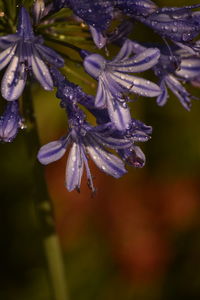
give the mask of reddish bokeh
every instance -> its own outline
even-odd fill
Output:
[[[162,181],[151,178],[148,174],[143,171],[135,171],[121,179],[117,180],[99,172],[93,164],[92,167],[92,172],[95,177],[95,184],[98,188],[97,194],[93,197],[87,186],[85,176],[82,184],[81,193],[73,192],[71,193],[67,192],[64,186],[63,176],[65,171],[65,159],[47,167],[46,174],[49,185],[49,189],[53,199],[55,209],[57,228],[62,244],[66,249],[83,235],[91,222],[95,228],[105,239],[115,261],[124,276],[131,281],[145,283],[155,280],[164,276],[175,254],[175,249],[173,248],[172,237],[173,233],[182,231],[194,225],[197,221],[197,212],[200,207],[198,181],[190,179],[184,178],[174,180]]]

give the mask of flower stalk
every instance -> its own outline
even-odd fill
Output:
[[[53,209],[50,197],[48,191],[43,170],[43,169],[36,159],[36,154],[40,146],[38,134],[36,121],[34,115],[33,103],[31,97],[31,89],[29,84],[27,84],[23,96],[24,100],[22,104],[23,113],[26,120],[26,133],[24,133],[28,151],[29,156],[32,163],[32,170],[34,175],[34,179],[33,183],[34,187],[34,195],[36,212],[38,216],[40,226],[43,239],[45,255],[48,268],[49,285],[51,290],[52,298],[54,300],[69,300],[66,283],[66,279],[64,270],[64,266],[62,254],[58,236],[56,232],[55,225]]]

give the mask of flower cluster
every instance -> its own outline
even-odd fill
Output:
[[[89,186],[94,193],[95,189],[89,165],[89,157],[93,160],[97,167],[107,174],[119,178],[126,173],[125,165],[142,168],[145,163],[145,156],[137,142],[147,142],[151,138],[152,128],[133,118],[130,109],[130,103],[134,101],[131,95],[147,97],[155,97],[158,105],[163,106],[169,97],[168,90],[172,91],[185,109],[189,110],[191,106],[191,100],[195,98],[185,88],[185,83],[191,83],[200,84],[200,39],[193,40],[200,34],[200,4],[182,7],[160,7],[151,0],[54,0],[50,1],[36,0],[30,10],[22,6],[19,9],[16,31],[0,37],[0,70],[6,68],[1,81],[1,95],[7,102],[6,108],[0,119],[0,139],[4,142],[12,142],[23,122],[19,107],[19,100],[24,90],[27,80],[33,82],[35,78],[45,90],[57,89],[56,97],[60,99],[60,105],[66,112],[68,123],[68,130],[66,134],[57,140],[42,146],[38,153],[38,160],[45,165],[58,160],[69,150],[66,169],[66,186],[69,191],[80,190],[82,174],[85,168]],[[84,69],[97,83],[95,96],[89,95],[80,87],[67,79],[59,69],[65,66],[65,55],[60,54],[45,45],[45,37],[51,41],[57,41],[77,52]],[[86,24],[95,47],[87,49],[66,41],[57,39],[58,33],[55,26],[55,21],[67,27],[69,22],[83,30],[87,30],[81,24]],[[138,21],[149,27],[161,37],[162,43],[160,44],[149,41],[142,43],[128,37],[132,30],[133,21]],[[90,124],[87,119],[87,113],[83,112],[82,107],[89,111],[96,120],[95,124]],[[108,57],[110,43],[119,49],[115,56]],[[158,80],[150,81],[142,72],[151,71]],[[114,23],[118,26],[113,30]],[[64,12],[59,18],[60,11]],[[66,9],[66,17],[63,16]],[[122,20],[125,15],[126,21]],[[91,50],[97,48],[96,52]]]

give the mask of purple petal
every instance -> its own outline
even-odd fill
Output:
[[[0,48],[2,49],[6,49],[11,46],[13,46],[13,43],[17,42],[20,38],[17,34],[11,34],[9,35],[0,37]]]
[[[78,187],[79,190],[83,171],[83,161],[81,153],[80,147],[77,143],[73,143],[68,158],[66,169],[66,186],[69,191],[71,191]]]
[[[101,55],[97,54],[92,54],[90,55],[89,55],[85,58],[83,63],[84,65],[85,70],[89,73],[92,77],[97,79],[100,75],[104,69],[106,64],[106,61]]]
[[[135,41],[131,40],[130,41],[130,42],[132,46],[132,52],[136,54],[138,54],[146,50],[147,48]]]
[[[98,143],[104,145],[102,146],[108,147],[114,149],[123,149],[131,146],[132,144],[132,142],[130,140],[126,139],[119,138],[119,139],[108,136],[103,136],[100,134],[93,134],[93,136]]]
[[[120,103],[119,100],[114,99],[111,97],[110,97],[107,102],[107,106],[109,115],[112,122],[114,123],[115,127],[119,130],[123,130],[127,129],[131,122],[131,117],[129,109],[125,102],[124,103]]]
[[[25,69],[25,65],[24,64],[20,64],[19,60],[19,56],[14,56],[3,77],[1,84],[1,91],[2,95],[6,100],[11,101],[18,99],[21,95],[23,91],[26,81],[27,77],[27,73]]]
[[[40,57],[36,50],[33,49],[33,55],[31,56],[31,60],[32,70],[37,80],[38,80],[45,90],[52,90],[53,88],[53,83],[51,75],[48,68],[41,58]]]
[[[159,106],[161,106],[165,105],[165,104],[167,101],[168,96],[169,98],[168,93],[165,83],[164,78],[161,82],[160,86],[161,90],[161,94],[158,96],[156,101]]]
[[[26,8],[22,7],[21,6],[19,13],[18,21],[17,32],[18,35],[26,39],[30,39],[34,38],[34,35],[31,22],[30,16]]]
[[[160,56],[160,52],[158,49],[154,48],[149,48],[141,53],[129,59],[128,59],[121,61],[115,63],[115,62],[108,63],[108,65],[110,65],[114,71],[123,72],[131,72],[129,73],[141,72],[145,71],[149,69],[157,63]]]
[[[18,46],[14,45],[14,47],[12,44],[12,46],[8,48],[0,53],[0,70],[2,70],[11,60],[15,53],[16,47]]]
[[[49,63],[55,66],[56,67],[60,68],[64,66],[64,59],[58,54],[53,50],[48,47],[39,44],[35,44],[35,46],[38,51],[44,60],[45,60]]]
[[[179,69],[175,72],[176,74],[177,75],[186,79],[191,80],[195,78],[200,76],[200,58],[196,57],[192,57],[188,58],[184,58],[181,60],[180,69]]]
[[[47,144],[41,147],[38,153],[37,157],[41,164],[42,163],[44,165],[54,162],[58,160],[65,154],[66,150],[66,146],[64,146],[62,141],[60,140],[56,141],[54,141]]]
[[[7,142],[12,142],[15,137],[16,137],[20,124],[21,118],[19,114],[19,106],[18,101],[14,101],[12,102],[8,102],[5,110],[3,115],[0,118],[0,141]]]
[[[95,106],[98,107],[104,107],[106,102],[107,96],[106,88],[105,88],[103,80],[99,79],[98,87],[97,92],[95,99]]]
[[[157,85],[150,81],[142,78],[137,77],[127,74],[122,74],[118,72],[114,72],[110,74],[117,82],[127,90],[136,94],[147,97],[153,97],[158,96],[161,92],[160,88]]]
[[[86,146],[88,152],[92,159],[99,168],[104,172],[116,178],[118,178],[125,174],[127,172],[122,161],[119,158],[112,154],[106,151],[102,148],[95,142],[92,140],[90,140],[89,143],[90,144]]]
[[[132,133],[131,138],[134,142],[145,142],[149,140],[150,139],[149,135],[144,132],[139,130],[136,130]]]
[[[93,26],[89,26],[91,34],[92,34],[92,37],[95,44],[99,49],[103,48],[106,44],[107,38],[103,36],[103,34],[94,27]]]
[[[191,106],[191,100],[190,98],[191,96],[187,91],[175,77],[171,75],[169,75],[165,77],[165,81],[167,85],[174,94],[179,100],[181,104],[182,104],[185,109],[189,111]]]
[[[124,43],[121,49],[117,55],[112,62],[119,62],[125,60],[131,55],[132,51],[132,46],[131,41],[127,39]]]

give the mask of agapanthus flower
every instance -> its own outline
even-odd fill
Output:
[[[116,178],[120,177],[126,173],[125,167],[121,159],[108,151],[105,147],[108,147],[114,149],[126,148],[130,146],[131,142],[125,139],[115,139],[101,133],[101,126],[93,127],[87,123],[78,111],[70,113],[69,126],[69,132],[67,135],[56,141],[51,142],[43,146],[38,153],[38,159],[42,164],[46,165],[60,159],[65,153],[69,145],[71,145],[66,168],[66,186],[69,191],[76,189],[79,191],[84,167],[85,166],[89,186],[94,193],[95,190],[88,162],[88,157],[89,155],[96,165],[104,172]]]
[[[64,65],[64,61],[60,55],[59,55],[53,50],[43,45],[43,39],[34,35],[31,22],[30,17],[26,9],[22,7],[19,12],[17,32],[8,36],[0,37],[0,48],[5,50],[0,53],[0,70],[9,65],[3,77],[1,85],[1,92],[3,97],[8,100],[16,100],[22,94],[27,78],[28,74],[33,75],[40,83],[45,90],[53,90],[53,81],[48,67],[45,63],[51,64],[57,67],[61,67]]]
[[[167,55],[161,54],[159,62],[154,68],[155,74],[159,77],[160,81],[160,87],[162,91],[161,95],[157,99],[157,103],[162,106],[166,103],[168,97],[167,86],[174,94],[179,100],[180,102],[186,110],[190,110],[191,106],[191,99],[195,98],[187,91],[182,82],[191,82],[200,76],[200,58],[191,56],[185,57],[178,56],[178,52],[174,52],[173,57],[171,54]]]
[[[135,73],[142,72],[151,68],[157,63],[161,52],[155,48],[150,48],[137,55],[129,57],[132,53],[132,47],[128,40],[126,40],[118,54],[113,60],[107,61],[105,58],[98,54],[90,54],[85,56],[84,63],[85,70],[93,77],[98,80],[98,87],[95,99],[95,106],[99,108],[107,108],[108,110],[111,121],[115,124],[116,128],[122,130],[129,126],[131,119],[130,111],[127,105],[127,97],[124,97],[124,93],[129,92],[139,95],[149,97],[154,97],[160,95],[160,88],[154,83],[148,80],[131,75],[128,73]]]
[[[156,32],[163,37],[165,37],[178,42],[186,42],[190,41],[196,37],[200,32],[200,11],[192,11],[195,9],[200,7],[200,3],[196,5],[181,7],[169,7],[159,8],[151,14],[147,16],[134,16],[139,20],[151,28]]]
[[[169,88],[173,93],[179,100],[182,105],[186,110],[190,110],[191,104],[191,99],[194,98],[186,89],[183,84],[184,80],[190,82],[200,76],[200,58],[191,55],[187,53],[185,49],[184,50],[176,47],[170,49],[167,47],[160,47],[161,54],[157,64],[153,68],[155,74],[159,79],[159,85],[161,89],[161,94],[157,98],[157,104],[162,106],[166,103],[169,96],[167,89]],[[135,53],[139,53],[147,48],[146,47],[134,41],[129,41],[132,45],[132,49]]]
[[[7,103],[6,108],[3,114],[0,118],[0,141],[3,142],[12,142],[13,140],[16,136],[20,127],[22,127],[22,119],[19,113],[19,104],[17,100],[15,101],[14,101]]]

